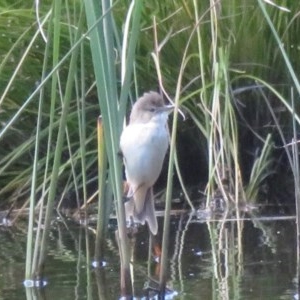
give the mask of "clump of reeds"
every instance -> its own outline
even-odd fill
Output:
[[[99,210],[95,259],[101,260],[108,217],[114,200],[119,228],[117,235],[125,278],[121,288],[125,295],[130,290],[129,255],[122,196],[122,168],[119,156],[119,138],[124,122],[128,100],[157,86],[176,103],[172,124],[165,212],[162,264],[160,283],[161,290],[165,288],[167,269],[169,220],[171,205],[173,173],[177,172],[187,199],[186,184],[180,173],[175,144],[178,127],[178,109],[184,107],[197,128],[204,141],[208,170],[206,194],[206,203],[209,208],[216,197],[221,197],[226,205],[233,205],[239,218],[239,203],[255,202],[261,185],[272,171],[273,135],[279,135],[283,145],[288,145],[280,120],[291,125],[288,130],[295,132],[300,119],[289,97],[291,87],[299,95],[298,66],[292,63],[299,57],[291,38],[298,28],[297,5],[291,4],[292,16],[288,18],[282,7],[271,7],[261,0],[254,5],[211,0],[204,4],[193,1],[184,4],[171,1],[155,3],[132,1],[129,6],[116,2],[87,0],[72,7],[59,0],[46,5],[37,14],[39,18],[27,13],[30,8],[3,14],[3,20],[14,25],[18,16],[21,27],[28,18],[31,22],[24,31],[12,32],[13,39],[0,43],[4,54],[0,66],[0,74],[5,74],[0,97],[1,126],[0,141],[5,146],[0,148],[0,197],[10,196],[6,206],[17,205],[21,198],[30,209],[26,278],[41,276],[45,259],[47,241],[53,210],[70,193],[74,195],[77,208],[84,202],[84,208],[97,193],[92,185],[98,183]],[[241,153],[244,149],[240,139],[242,131],[249,127],[262,141],[246,181],[241,163]],[[296,197],[299,189],[297,137],[294,133],[292,157],[287,153],[294,174]],[[252,104],[253,110],[246,112],[246,118],[241,117],[241,108],[248,110],[242,95],[258,97]],[[264,118],[266,113],[273,126],[271,131],[255,132],[267,125]],[[286,110],[282,119],[272,106],[273,102]],[[96,120],[100,114],[98,150],[96,146]],[[39,212],[38,232],[34,234],[35,211]],[[255,119],[257,128],[242,122]],[[94,170],[98,160],[98,177]],[[273,85],[276,80],[285,85]],[[28,45],[24,52],[23,44]]]

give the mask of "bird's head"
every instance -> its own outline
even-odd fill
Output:
[[[174,109],[173,105],[164,105],[164,101],[162,96],[156,92],[152,91],[146,93],[141,97],[137,100],[132,109],[130,117],[130,123],[146,123],[152,120],[158,120],[156,121],[162,120],[166,121],[169,113]]]

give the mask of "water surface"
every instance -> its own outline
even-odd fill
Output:
[[[204,222],[184,214],[172,217],[170,239],[168,288],[172,299],[282,299],[293,299],[297,292],[298,283],[296,229],[295,218],[264,218],[240,221],[233,220]],[[35,295],[36,299],[120,299],[120,281],[119,270],[120,264],[117,244],[114,238],[115,227],[112,221],[106,246],[106,266],[96,269],[92,267],[95,235],[93,227],[83,227],[71,221],[61,219],[54,222],[49,245],[49,254],[46,266],[47,284],[46,288],[37,290],[29,289],[27,293],[23,285],[26,247],[26,224],[10,228],[0,228],[0,300],[30,299],[30,293]],[[161,236],[156,241],[155,252],[149,245],[149,236],[145,227],[140,227],[131,240],[134,284],[134,295],[139,299],[154,294],[147,287],[155,288],[159,275],[159,267],[158,259]],[[159,217],[159,225],[161,230],[163,219]]]

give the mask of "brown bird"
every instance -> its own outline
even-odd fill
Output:
[[[129,191],[127,197],[131,199],[125,203],[126,219],[133,217],[133,220],[144,224],[146,221],[152,234],[156,235],[158,228],[154,205],[153,192],[153,186],[160,174],[165,156],[169,145],[169,132],[167,126],[168,116],[174,105],[165,105],[162,96],[152,91],[145,94],[137,100],[132,109],[128,126],[124,128],[121,137],[120,146],[124,159],[126,177],[129,185]]]

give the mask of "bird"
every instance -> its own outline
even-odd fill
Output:
[[[161,172],[164,159],[168,150],[170,137],[167,123],[168,116],[175,106],[171,105],[165,105],[163,98],[158,92],[151,91],[146,93],[136,101],[132,108],[128,125],[123,129],[120,139],[120,147],[123,157],[125,168],[126,179],[129,186],[129,190],[127,196],[129,200],[125,202],[125,211],[127,220],[131,220],[143,224],[147,223],[152,234],[156,235],[158,231],[158,226],[155,212],[153,190],[153,186],[157,180]]]

